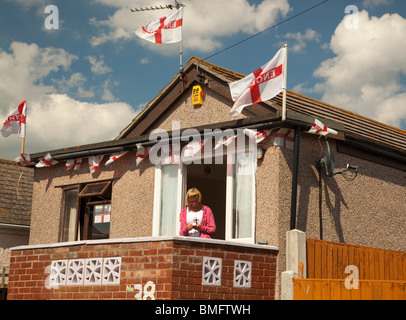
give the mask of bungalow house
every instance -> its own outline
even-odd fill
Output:
[[[154,298],[205,298],[223,299],[258,298],[279,299],[281,273],[286,270],[286,232],[297,228],[312,238],[397,250],[406,250],[406,239],[403,235],[406,218],[406,132],[288,90],[286,120],[282,116],[282,93],[266,102],[246,107],[240,116],[230,117],[229,113],[233,104],[228,84],[245,76],[194,57],[121,133],[115,140],[31,154],[31,160],[43,163],[34,169],[34,186],[29,246],[14,247],[12,259],[14,281],[9,290],[9,298],[128,298],[154,291]],[[185,204],[185,193],[192,186],[202,191],[204,204],[210,207],[214,213],[217,231],[213,239],[204,240],[179,237],[179,213]],[[115,296],[105,286],[91,291],[92,295],[80,296],[69,275],[93,258],[92,268],[103,263],[121,267],[121,273],[110,279],[112,284],[120,283],[121,292]],[[44,289],[44,280],[22,284],[16,273],[22,266],[19,261],[37,260],[37,274],[44,274],[45,266],[50,266],[49,279],[60,286]],[[246,289],[236,288],[237,278],[245,267],[251,268],[252,275],[259,274]],[[204,266],[220,266],[212,274],[221,284],[206,287]],[[175,279],[176,274],[195,278],[194,287]],[[317,120],[322,129],[329,127],[329,134],[320,136],[316,130],[311,130]],[[82,285],[92,282],[82,271],[77,277]],[[109,280],[100,275],[92,280],[102,283]],[[33,287],[43,287],[34,293]],[[137,246],[129,250],[130,243]]]

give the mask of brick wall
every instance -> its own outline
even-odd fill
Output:
[[[217,240],[190,239],[179,237],[166,238],[143,238],[109,241],[90,241],[74,243],[67,245],[59,244],[48,246],[24,246],[13,249],[10,262],[10,273],[8,295],[8,300],[33,299],[186,299],[274,299],[277,248],[268,246],[250,245],[243,245]]]

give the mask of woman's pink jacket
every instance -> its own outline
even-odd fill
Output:
[[[200,237],[203,238],[211,238],[216,232],[216,226],[214,216],[212,210],[208,207],[204,205],[203,206],[203,211],[201,224],[202,228],[202,231],[200,231]],[[187,218],[187,207],[180,212],[180,230],[179,235],[182,236],[189,236],[189,232],[186,228],[187,224],[186,220]]]

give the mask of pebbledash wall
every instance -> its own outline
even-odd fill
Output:
[[[275,299],[276,259],[278,248],[272,246],[244,244],[219,240],[178,237],[156,237],[124,239],[84,241],[78,242],[24,246],[12,248],[8,293],[7,300],[76,299],[94,300],[99,299],[131,299],[135,300],[196,299],[236,300],[247,299]]]

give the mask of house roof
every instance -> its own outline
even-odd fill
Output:
[[[406,153],[406,131],[395,127],[384,124],[369,118],[292,91],[287,89],[287,96],[286,107],[288,111],[320,119],[327,119],[326,126],[329,119],[343,126],[346,138],[378,145],[385,148],[402,153]],[[137,135],[145,134],[150,127],[146,123],[147,117],[152,122],[160,117],[153,117],[154,111],[161,116],[165,109],[165,105],[168,109],[170,106],[166,104],[160,108],[157,108],[163,96],[170,90],[172,90],[178,86],[178,94],[182,93],[185,88],[191,85],[193,81],[200,80],[204,83],[208,83],[208,87],[228,98],[232,102],[228,86],[227,84],[245,77],[245,75],[210,63],[193,56],[185,67],[184,71],[187,76],[182,89],[180,86],[181,81],[179,73],[172,80],[146,107],[120,134],[116,139],[120,139],[129,136],[131,132],[135,130]],[[271,114],[275,114],[282,109],[282,93],[265,103],[245,108],[251,112],[251,116],[262,116]],[[212,84],[213,77],[217,82]],[[334,127],[333,123],[329,124]]]
[[[32,168],[22,167],[12,161],[0,159],[0,223],[26,226],[30,225],[31,209],[33,185],[33,174],[34,170]]]
[[[197,83],[207,87],[224,97],[230,102],[230,109],[232,105],[232,100],[228,84],[244,77],[245,75],[207,62],[192,56],[181,73],[176,74],[173,78],[127,127],[123,129],[115,140],[58,150],[54,150],[51,154],[61,158],[91,155],[101,154],[123,149],[134,149],[138,143],[144,143],[148,141],[148,135],[159,120],[165,117],[175,102],[181,97],[184,92]],[[397,161],[404,163],[406,158],[406,131],[379,122],[292,91],[287,89],[287,121],[298,121],[303,126],[313,124],[315,117],[329,127],[338,131],[339,135],[332,138],[341,140],[356,146],[360,142],[363,147],[383,149],[384,154],[397,157]],[[223,129],[228,127],[232,128],[251,125],[257,125],[263,123],[274,123],[281,120],[282,94],[279,94],[271,100],[247,107],[242,111],[247,118],[234,120],[236,118],[230,117],[230,121],[202,126],[201,129],[208,127]],[[31,155],[32,160],[44,156],[46,152]]]

